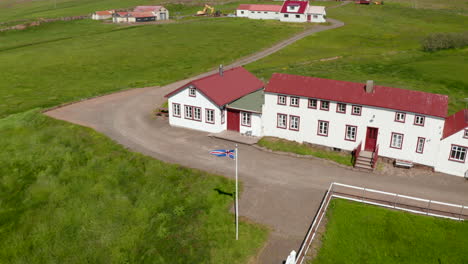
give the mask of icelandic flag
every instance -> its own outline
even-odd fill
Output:
[[[216,150],[210,151],[210,154],[220,157],[224,157],[227,156],[232,159],[235,159],[235,150],[231,150],[219,149],[221,150]]]

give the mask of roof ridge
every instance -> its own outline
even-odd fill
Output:
[[[215,72],[215,73],[193,80],[186,84],[194,83],[192,82],[203,80],[209,77],[215,76],[215,75],[219,74],[219,72]],[[245,70],[246,69],[242,67],[244,66],[239,66],[226,70],[222,71],[225,72],[223,73],[231,71],[235,69],[242,68]]]

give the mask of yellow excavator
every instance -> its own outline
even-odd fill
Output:
[[[207,4],[205,4],[204,7],[204,9],[200,11],[197,11],[197,16],[212,15],[216,12],[215,11],[214,7],[211,6]],[[209,9],[209,13],[207,12]]]

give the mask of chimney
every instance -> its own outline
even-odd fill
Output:
[[[224,68],[223,70],[223,66],[224,65],[220,64],[219,69],[219,75],[222,76],[223,76]]]
[[[374,81],[372,80],[368,80],[366,83],[365,89],[366,93],[373,93],[374,91]]]

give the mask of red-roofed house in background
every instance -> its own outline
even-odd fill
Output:
[[[165,7],[161,6],[136,6],[133,12],[115,12],[112,16],[114,23],[126,23],[143,22],[154,21],[165,20],[169,19],[169,11]]]
[[[115,11],[113,10],[110,10],[106,11],[97,11],[92,14],[92,19],[95,20],[103,20],[112,18],[112,16]]]
[[[170,124],[210,132],[221,132],[225,130],[232,130],[256,136],[272,136],[302,143],[308,143],[328,147],[332,149],[358,153],[359,158],[355,166],[371,169],[375,166],[375,161],[379,156],[400,161],[406,164],[417,164],[431,167],[436,171],[462,176],[468,171],[468,109],[463,110],[447,118],[448,96],[376,85],[370,80],[367,84],[285,74],[274,74],[263,91],[263,83],[240,66],[220,74],[216,74],[193,81],[168,94],[169,102]]]
[[[321,6],[310,6],[308,1],[298,1],[286,0],[282,6],[276,5],[240,4],[235,12],[238,17],[245,17],[253,19],[270,19],[279,20],[285,22],[316,22],[321,23],[326,22],[326,14],[325,7]]]
[[[158,20],[165,20],[169,19],[169,11],[163,6],[137,6],[136,8],[135,6],[134,12],[152,12],[155,16],[157,21]]]

